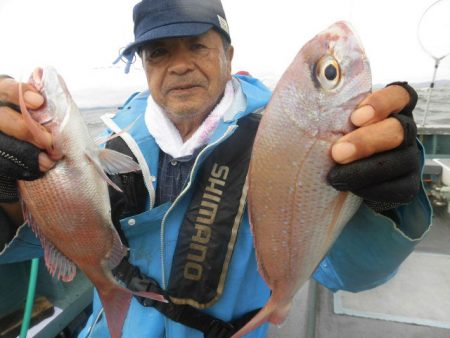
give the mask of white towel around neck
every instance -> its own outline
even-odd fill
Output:
[[[206,118],[200,126],[189,139],[184,142],[178,130],[168,117],[161,107],[154,101],[150,94],[147,100],[147,106],[145,114],[145,122],[150,134],[154,137],[156,142],[163,151],[175,158],[192,155],[195,150],[203,145],[207,144],[212,134],[218,125],[221,119],[226,113],[232,104],[234,99],[234,90],[231,80],[226,85],[224,94],[221,100]]]

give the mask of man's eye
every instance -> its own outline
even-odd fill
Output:
[[[195,55],[198,56],[203,57],[209,54],[210,48],[209,49],[206,45],[199,43],[193,43],[190,47],[191,52]]]
[[[159,62],[164,59],[164,57],[170,52],[165,48],[161,47],[157,47],[155,48],[149,48],[144,50],[144,57],[146,61],[146,62],[155,63]]]
[[[166,49],[162,48],[157,48],[155,49],[150,51],[149,55],[150,59],[156,59],[161,57],[167,54],[168,51]]]
[[[191,49],[193,50],[197,50],[206,49],[208,48],[204,45],[200,43],[195,43],[191,45]]]
[[[205,55],[210,51],[210,48],[208,46],[201,43],[193,43],[190,48],[192,49],[190,50],[196,53],[196,54]]]

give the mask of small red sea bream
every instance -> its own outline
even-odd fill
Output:
[[[18,186],[26,220],[40,239],[43,248],[46,265],[51,273],[64,281],[71,281],[76,273],[77,267],[84,272],[98,290],[105,312],[110,332],[112,338],[120,338],[123,324],[133,293],[122,286],[116,281],[111,272],[127,254],[127,248],[123,245],[117,232],[112,223],[109,197],[107,184],[113,184],[105,173],[114,174],[139,170],[139,166],[129,157],[111,150],[99,148],[90,136],[79,110],[72,99],[63,80],[56,70],[49,68],[35,70],[30,82],[46,98],[43,107],[39,110],[28,112],[23,101],[22,89],[19,89],[22,113],[27,126],[39,145],[43,137],[42,126],[51,132],[53,137],[53,146],[47,150],[50,154],[62,156],[54,168],[37,180],[29,181],[19,181]],[[162,296],[151,293],[142,293],[138,295],[164,301]]]
[[[282,323],[287,316],[294,296],[298,290],[311,276],[345,225],[360,206],[361,199],[351,193],[339,192],[327,184],[326,177],[334,163],[331,157],[331,147],[336,140],[354,129],[349,117],[361,100],[371,92],[371,74],[367,58],[359,40],[352,28],[346,22],[337,22],[308,42],[299,52],[278,83],[261,121],[254,144],[249,175],[249,210],[259,271],[273,293],[264,308],[241,330],[234,337],[240,337],[267,321],[277,324]]]

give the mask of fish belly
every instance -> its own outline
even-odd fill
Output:
[[[43,242],[49,242],[60,252],[80,267],[87,265],[99,266],[100,262],[111,252],[113,241],[113,235],[107,207],[109,203],[102,195],[107,197],[106,184],[98,180],[91,180],[89,176],[89,170],[72,166],[63,160],[52,170],[47,173],[43,178],[32,181],[19,181],[19,187],[21,196],[27,211],[31,216],[33,228]]]

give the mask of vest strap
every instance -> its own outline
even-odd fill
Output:
[[[153,307],[168,318],[174,321],[203,332],[205,338],[229,338],[253,318],[260,309],[256,309],[247,313],[236,320],[230,322],[226,322],[205,313],[189,305],[179,305],[172,302],[165,291],[160,286],[157,281],[145,275],[135,266],[129,263],[128,257],[125,257],[117,267],[112,271],[114,276],[120,280],[131,291],[136,292],[149,291],[164,295],[169,300],[169,304],[138,296],[135,296],[141,305],[148,307]]]
[[[242,219],[245,213],[248,184],[247,176],[253,143],[261,117],[259,114],[251,114],[240,119],[237,123],[238,128],[225,140],[216,146],[210,154],[204,159],[192,185],[192,194],[179,230],[169,278],[167,290],[171,297],[172,302],[181,305],[189,305],[199,309],[209,308],[219,300],[223,293]]]

